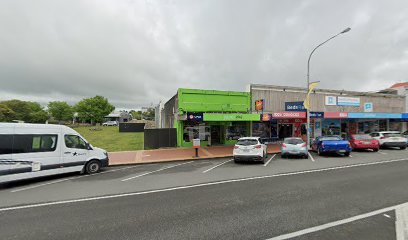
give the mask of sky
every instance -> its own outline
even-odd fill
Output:
[[[315,46],[348,27],[352,30],[340,35],[317,50],[311,60],[311,81],[320,81],[318,88],[339,89],[358,91],[376,91],[408,79],[408,0],[341,0],[263,0],[65,0],[0,0],[0,100],[16,98],[45,104],[50,101],[66,101],[72,104],[83,98],[98,95],[106,96],[117,108],[135,109],[168,100],[175,94],[178,88],[188,88],[244,91],[249,83],[256,83],[291,86],[306,86],[307,58]]]

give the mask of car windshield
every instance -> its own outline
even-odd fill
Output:
[[[328,137],[324,137],[320,138],[320,141],[334,141],[343,140],[339,137],[335,136],[332,136]]]
[[[388,138],[389,137],[401,137],[401,134],[397,133],[384,133],[384,135],[383,133],[384,137]]]
[[[284,143],[287,144],[295,145],[304,143],[305,142],[301,139],[295,138],[291,138],[293,139],[285,139]]]
[[[239,141],[238,139],[237,145],[245,146],[256,145],[258,144],[258,141],[254,139],[240,139]]]
[[[357,140],[372,140],[373,138],[369,135],[353,135],[353,138]]]

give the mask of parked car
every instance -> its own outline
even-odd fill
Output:
[[[322,136],[315,138],[312,143],[312,149],[316,151],[319,155],[321,155],[325,153],[331,153],[344,154],[345,156],[349,156],[352,149],[350,143],[347,141],[338,136]]]
[[[66,173],[73,172],[83,172],[91,174],[99,171],[100,169],[109,165],[108,153],[105,150],[95,147],[90,144],[76,131],[66,126],[61,125],[45,124],[5,123],[0,123],[0,183]]]
[[[403,137],[401,133],[397,131],[384,131],[382,132],[375,132],[370,134],[370,136],[371,136],[379,141],[381,147],[385,148],[390,147],[397,147],[401,149],[406,149],[407,147],[407,138]]]
[[[267,157],[267,146],[263,143],[259,137],[242,137],[244,138],[239,138],[233,149],[233,156],[234,162],[243,161],[258,161],[265,162],[265,161]]]
[[[360,134],[358,135],[352,135],[350,138],[350,143],[352,148],[355,149],[371,149],[374,151],[378,151],[380,147],[380,145],[379,141],[367,134]]]
[[[408,143],[408,131],[404,131],[406,132],[402,133],[403,137],[405,137],[407,140],[407,145]]]
[[[295,156],[301,156],[304,158],[308,158],[308,152],[307,145],[301,138],[297,138],[293,137],[294,138],[285,138],[281,146],[281,155],[282,157]]]
[[[101,125],[104,126],[118,126],[118,125],[117,121],[108,121],[106,122],[105,122]]]

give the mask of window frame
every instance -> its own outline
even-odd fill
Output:
[[[89,143],[84,139],[80,136],[75,134],[65,134],[64,137],[64,143],[66,148],[73,149],[78,149],[89,150]],[[66,140],[65,140],[67,136],[72,136],[77,137],[77,138],[82,140],[85,144],[85,148],[69,147],[68,148],[67,144]]]

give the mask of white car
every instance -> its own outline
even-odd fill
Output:
[[[397,131],[384,131],[382,132],[375,132],[370,134],[373,138],[378,140],[380,144],[380,147],[398,147],[401,149],[406,149],[407,147],[407,138],[403,137],[401,133]]]
[[[104,126],[117,126],[118,125],[117,121],[108,121],[106,122],[105,122],[101,125]]]
[[[256,161],[265,162],[265,161],[267,157],[267,146],[263,143],[259,137],[242,137],[244,138],[239,138],[233,149],[233,156],[234,162],[245,161]]]

